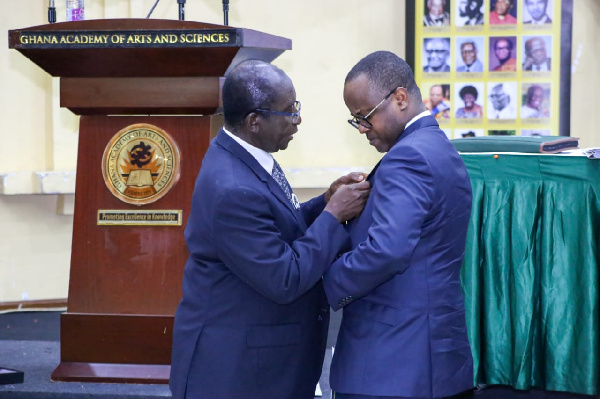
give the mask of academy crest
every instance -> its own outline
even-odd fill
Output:
[[[110,140],[104,152],[102,162],[102,171],[105,183],[110,191],[118,198],[127,203],[138,205],[142,205],[154,202],[164,196],[177,181],[179,177],[180,155],[178,147],[171,137],[164,131],[156,126],[149,124],[135,124],[126,127],[120,131]]]

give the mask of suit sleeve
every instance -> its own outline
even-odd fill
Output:
[[[325,199],[325,194],[316,197],[306,202],[301,204],[301,209],[305,222],[309,227],[313,222],[320,214],[326,206]]]
[[[431,208],[431,200],[433,196],[434,184],[429,165],[423,155],[411,147],[402,147],[402,151],[388,154],[381,163],[377,175],[377,181],[371,193],[373,197],[373,222],[368,231],[367,240],[361,243],[351,252],[345,254],[337,260],[323,277],[326,293],[330,304],[335,311],[355,299],[365,296],[374,289],[408,268],[412,254],[420,239],[423,225]]]
[[[213,222],[215,235],[225,238],[217,241],[219,256],[230,270],[254,289],[275,303],[286,304],[294,301],[315,285],[340,251],[349,245],[349,235],[334,216],[327,212],[322,212],[315,220],[303,236],[289,244],[284,240],[270,208],[272,201],[248,187],[237,187],[227,191],[220,197]],[[290,223],[296,223],[290,214]]]

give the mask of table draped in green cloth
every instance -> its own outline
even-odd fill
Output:
[[[462,157],[469,171],[473,190],[473,206],[463,267],[461,274],[465,296],[468,331],[474,357],[475,383],[508,385],[518,389],[536,388],[593,395],[598,394],[600,381],[600,273],[600,160],[591,160],[581,156],[499,154],[497,159],[491,154],[462,154]]]

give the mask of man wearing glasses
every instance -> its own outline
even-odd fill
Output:
[[[515,38],[507,37],[501,37],[496,40],[493,46],[494,50],[494,54],[497,61],[495,66],[490,63],[490,67],[492,71],[499,72],[512,72],[516,71],[516,65],[517,67],[516,59],[512,55],[514,45],[513,44],[513,40],[517,40]],[[494,40],[494,38],[490,38],[490,40]]]
[[[448,56],[449,56],[450,40],[449,38],[433,38],[429,39],[425,39],[425,53],[427,61],[427,65],[424,66],[423,71],[429,73],[446,72],[450,72],[450,67],[447,63]]]
[[[343,316],[330,371],[330,383],[336,399],[442,398],[458,394],[473,387],[473,363],[466,327],[464,298],[460,278],[472,201],[470,181],[464,163],[434,118],[425,108],[411,69],[403,60],[389,52],[381,51],[370,54],[358,62],[347,75],[344,87],[344,100],[352,116],[349,122],[384,156],[368,177],[372,190],[364,210],[358,218],[348,223],[353,249],[336,260],[323,277],[327,298],[334,311],[343,308]]]
[[[464,65],[462,65],[457,68],[457,72],[483,72],[483,66],[481,62],[478,58],[478,53],[476,45],[474,41],[467,41],[460,44],[461,51],[461,55]]]
[[[261,61],[246,61],[234,68],[226,78],[223,87],[223,104],[225,125],[210,145],[198,174],[185,234],[190,256],[185,266],[183,280],[183,296],[175,315],[170,386],[174,398],[224,398],[285,398],[312,399],[321,373],[328,328],[329,310],[320,278],[338,254],[349,247],[349,236],[342,224],[362,211],[370,187],[361,174],[351,174],[335,181],[326,193],[300,205],[279,166],[270,153],[286,149],[301,122],[300,107],[291,79],[279,68]]]

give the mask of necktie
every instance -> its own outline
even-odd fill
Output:
[[[296,196],[292,192],[291,186],[289,184],[280,166],[275,159],[273,165],[272,176],[278,184],[285,194],[288,199],[297,210],[299,207],[299,202]]]

